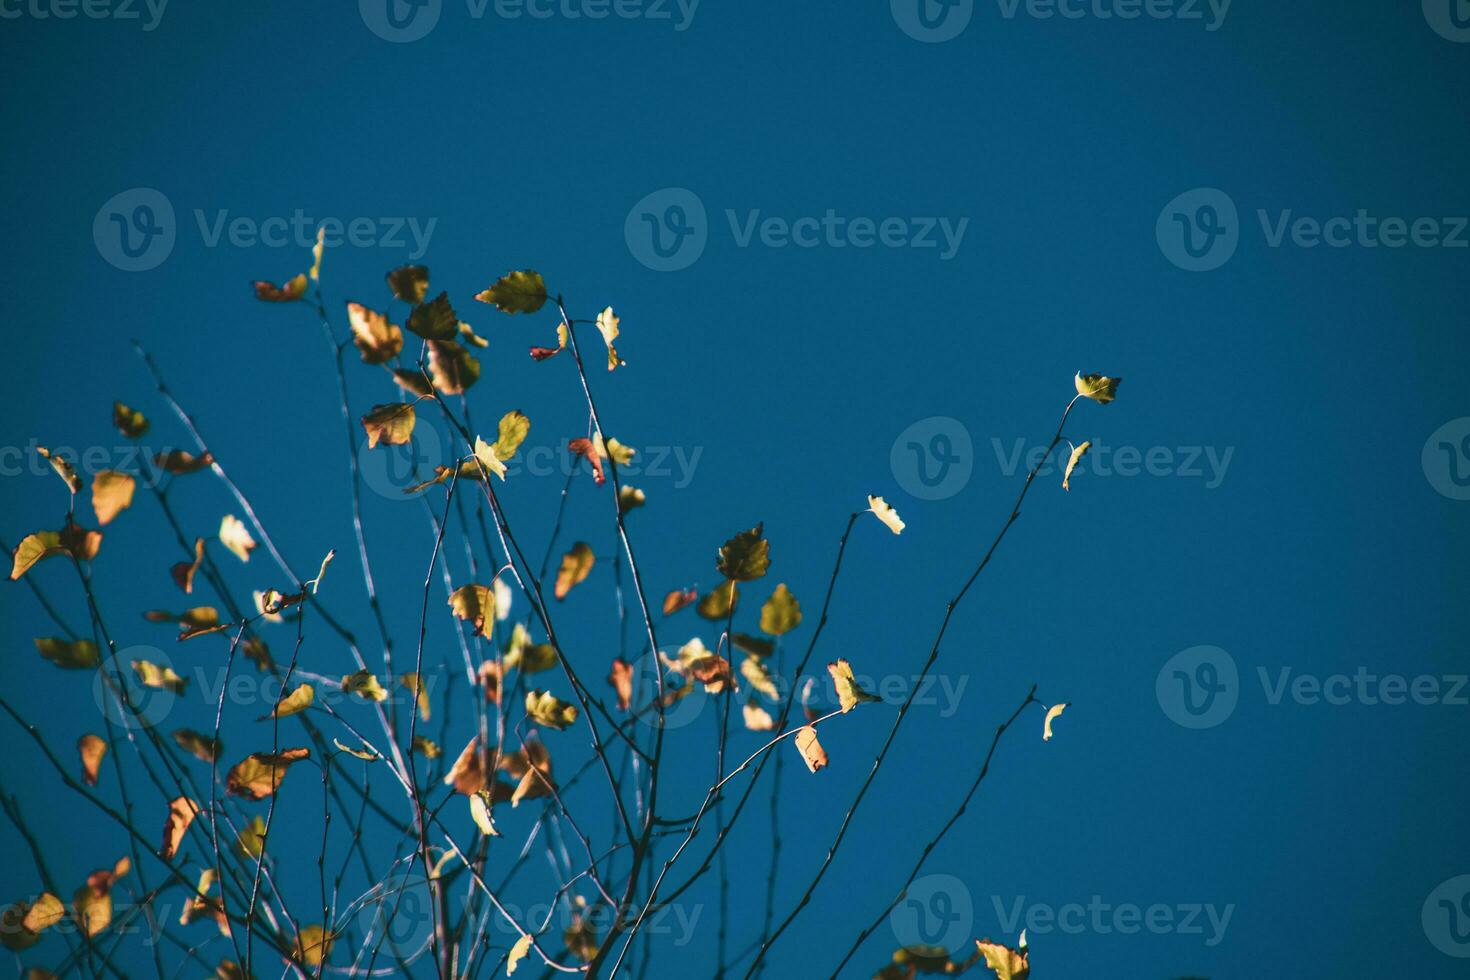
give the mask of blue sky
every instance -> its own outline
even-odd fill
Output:
[[[785,581],[809,614],[787,648],[808,641],[845,519],[875,492],[909,523],[897,539],[869,516],[857,523],[814,666],[840,656],[903,699],[952,597],[1009,511],[1031,450],[1048,441],[1080,369],[1124,377],[1116,404],[1077,406],[1066,435],[1095,447],[1067,493],[1050,469],[951,626],[935,669],[822,887],[771,955],[768,976],[824,976],[889,900],[975,776],[993,732],[1034,683],[1042,700],[1073,703],[1047,744],[1035,708],[1006,737],[976,801],[924,867],[926,909],[969,916],[965,938],[1029,936],[1038,976],[1345,976],[1389,954],[1408,976],[1458,977],[1470,847],[1463,837],[1467,575],[1466,214],[1463,100],[1470,50],[1448,4],[1060,4],[961,3],[952,9],[891,4],[431,4],[398,36],[374,5],[111,6],[65,20],[65,5],[6,0],[0,30],[6,65],[6,305],[13,380],[0,438],[4,541],[59,523],[65,490],[33,464],[36,443],[131,465],[108,419],[117,398],[153,417],[147,448],[194,447],[154,393],[129,340],[145,345],[298,572],[338,549],[323,600],[362,636],[375,635],[354,555],[343,432],[331,358],[309,308],[256,303],[248,283],[303,271],[314,227],[332,226],[321,285],[339,337],[347,299],[385,305],[384,271],[417,260],[489,344],[469,407],[483,432],[510,408],[532,417],[526,468],[503,490],[510,521],[531,555],[545,550],[564,476],[554,450],[586,430],[586,411],[568,358],[533,364],[524,348],[553,342],[553,314],[509,318],[472,299],[508,268],[538,268],[579,318],[615,306],[627,368],[592,378],[609,433],[644,451],[647,506],[629,519],[649,591],[714,584],[713,550],[732,533],[764,520],[774,563],[736,618],[750,632],[758,600]],[[865,706],[822,729],[832,765],[812,776],[784,746],[779,916],[809,881],[895,717],[893,704]],[[214,669],[226,645],[208,637],[180,647],[141,610],[182,605],[167,568],[181,557],[155,500],[144,492],[109,529],[95,572],[102,609],[123,645],[154,645],[177,665]],[[68,889],[126,846],[10,727],[0,770]],[[2,687],[62,750],[100,722],[85,682],[38,659],[29,640],[55,631],[27,588],[0,588],[12,650]],[[597,688],[618,645],[607,502],[583,474],[573,483],[560,548],[587,539],[601,559],[590,581],[557,607],[569,655]],[[401,499],[387,474],[364,504],[378,582],[400,650],[411,644],[431,541],[422,504]],[[759,936],[770,850],[767,788],[731,840],[730,952]],[[711,876],[681,899],[691,931],[661,938],[655,975],[713,973],[719,896]],[[713,710],[674,737],[668,813],[693,812],[712,773]],[[187,533],[209,535],[235,501],[203,473],[174,494]],[[301,776],[280,810],[304,855],[321,828],[314,777]],[[342,643],[309,618],[302,664],[326,676],[352,669]],[[31,573],[68,619],[86,622],[75,578],[55,561]],[[861,949],[848,972],[870,976],[912,928],[896,916]],[[7,827],[3,899],[36,891],[36,872]],[[354,414],[395,396],[379,372],[348,360]],[[279,586],[263,553],[244,566],[219,551],[235,591]],[[129,272],[113,215],[160,230]],[[687,611],[659,626],[665,647],[716,633]],[[249,706],[224,735],[230,755],[267,738]],[[430,617],[430,658],[459,658],[447,618]],[[571,797],[606,834],[606,798],[590,783]],[[570,772],[587,740],[570,731],[546,739]],[[1167,910],[1170,924],[1126,932],[1126,908]],[[197,697],[170,710],[166,726],[209,724]],[[534,817],[521,808],[500,819],[510,840],[524,840]],[[512,901],[545,899],[544,861]],[[463,744],[470,718],[462,706],[445,742]],[[129,946],[128,972],[152,972],[146,951]],[[743,759],[761,740],[737,731],[731,752]],[[422,429],[428,463],[451,443]]]

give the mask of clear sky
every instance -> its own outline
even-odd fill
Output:
[[[714,549],[732,533],[764,520],[774,564],[736,616],[741,630],[777,581],[789,584],[809,618],[787,641],[787,665],[809,640],[847,514],[881,493],[909,524],[897,538],[867,515],[856,526],[814,667],[843,656],[889,698],[823,726],[832,765],[813,776],[784,745],[778,916],[810,881],[930,647],[944,610],[1009,512],[1031,453],[1050,439],[1079,369],[1125,378],[1114,405],[1079,404],[1065,434],[1094,444],[1067,492],[1055,467],[1044,471],[996,558],[956,613],[936,665],[827,878],[770,956],[768,977],[825,977],[888,902],[975,777],[994,731],[1036,683],[1045,702],[1072,702],[1047,744],[1034,706],[1006,736],[975,802],[926,864],[916,915],[883,922],[843,975],[870,976],[910,934],[1029,939],[1037,977],[1318,976],[1463,976],[1470,848],[1464,831],[1470,452],[1464,156],[1470,53],[1462,3],[1051,3],[625,2],[358,4],[96,4],[2,0],[6,337],[12,377],[0,428],[0,538],[58,525],[66,493],[34,460],[34,444],[94,451],[89,469],[134,465],[108,421],[116,398],[150,414],[149,451],[194,446],[154,392],[128,341],[142,341],[298,572],[338,549],[323,600],[362,636],[375,635],[355,556],[335,371],[311,310],[256,302],[248,283],[302,272],[315,226],[332,225],[321,285],[339,337],[347,299],[386,305],[385,271],[418,260],[489,345],[469,409],[484,432],[510,408],[532,417],[526,467],[503,491],[512,526],[536,558],[546,548],[564,475],[555,449],[586,430],[586,411],[568,358],[533,364],[525,348],[554,343],[552,313],[510,318],[472,299],[508,268],[538,268],[579,318],[615,306],[627,368],[592,376],[608,432],[642,450],[647,503],[629,522],[650,592],[715,583]],[[102,610],[124,646],[153,645],[180,668],[218,668],[227,644],[211,636],[180,646],[140,611],[184,605],[167,569],[182,556],[152,494],[108,527],[95,573]],[[5,719],[0,771],[68,890],[125,848],[120,832],[66,791],[31,743]],[[8,643],[0,687],[62,752],[100,723],[85,678],[42,662],[29,640],[56,632],[28,588],[0,587]],[[558,607],[567,654],[598,689],[617,644],[608,503],[583,474],[572,486],[560,549],[581,538],[600,556],[590,580]],[[423,505],[397,494],[399,476],[370,467],[364,518],[397,646],[410,650],[430,547]],[[730,954],[759,936],[771,847],[767,788],[731,841]],[[720,895],[710,874],[682,898],[651,976],[712,974]],[[713,773],[714,710],[675,732],[667,813],[692,813]],[[322,814],[312,774],[282,793],[282,858],[313,856]],[[203,473],[176,485],[186,533],[208,535],[237,504]],[[302,665],[329,677],[352,669],[343,644],[310,618]],[[67,620],[87,621],[76,578],[56,561],[31,572]],[[6,823],[0,900],[40,887],[28,854]],[[353,413],[395,397],[380,372],[348,360]],[[262,551],[246,566],[217,550],[236,591],[281,585]],[[249,705],[224,732],[228,757],[270,745]],[[459,660],[439,590],[431,597],[430,660]],[[718,632],[686,611],[659,626],[667,648]],[[563,773],[586,755],[585,731],[546,736]],[[209,727],[210,711],[194,696],[170,708],[164,727]],[[605,796],[590,782],[570,795],[606,836]],[[545,899],[545,862],[508,897],[526,906]],[[509,840],[523,841],[535,816],[523,807],[496,817]],[[425,462],[444,461],[452,443],[423,427]],[[118,962],[149,976],[152,957],[132,944]],[[444,739],[458,750],[471,722],[461,706]],[[23,962],[59,960],[64,945],[50,937]],[[731,753],[743,759],[761,737],[739,730]],[[304,867],[300,901],[316,895],[315,866]]]

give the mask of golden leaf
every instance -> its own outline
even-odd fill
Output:
[[[78,741],[78,750],[82,766],[84,782],[90,786],[97,786],[100,764],[108,749],[108,743],[97,735],[88,733],[83,735]]]
[[[1078,371],[1074,380],[1075,387],[1079,396],[1090,398],[1101,404],[1107,404],[1114,400],[1117,389],[1121,382],[1122,378],[1113,378],[1098,374],[1083,375]]]
[[[171,861],[176,854],[188,827],[199,813],[199,805],[194,801],[181,795],[170,802],[168,815],[164,824],[162,844],[159,851],[159,857],[166,861]]]
[[[748,730],[755,731],[770,731],[775,729],[775,721],[767,710],[753,699],[746,702],[742,710],[744,722]]]
[[[83,482],[70,461],[60,456],[54,454],[44,447],[38,446],[37,451],[42,457],[48,460],[52,468],[67,485],[70,491],[74,495],[82,490]]]
[[[590,573],[596,559],[590,545],[579,541],[567,552],[563,555],[556,580],[554,593],[557,599],[564,599],[573,587],[585,580]]]
[[[810,771],[814,773],[828,765],[828,756],[818,740],[816,730],[809,725],[799,729],[793,738],[796,747]]]
[[[496,617],[496,601],[494,592],[488,586],[471,584],[460,587],[450,594],[448,601],[453,613],[460,619],[471,623],[476,634],[488,638],[490,625]]]
[[[369,448],[376,447],[380,442],[386,445],[402,445],[410,442],[416,420],[414,404],[393,402],[376,406],[360,420],[366,432]]]
[[[562,701],[545,690],[531,690],[526,693],[525,709],[531,720],[540,725],[560,730],[564,730],[576,721],[578,714],[577,706]]]
[[[532,946],[532,935],[524,932],[513,945],[508,955],[506,971],[508,977],[513,975],[523,959],[526,957]]]
[[[291,302],[299,300],[304,296],[308,287],[308,273],[300,273],[280,286],[274,284],[268,281],[253,281],[253,286],[257,299],[268,302]]]
[[[303,711],[314,703],[315,695],[314,687],[309,683],[302,683],[289,693],[284,695],[276,704],[271,712],[258,720],[264,720],[268,718],[284,718]]]
[[[398,356],[403,346],[403,334],[400,327],[391,323],[385,315],[356,302],[348,302],[347,307],[349,324],[353,335],[353,342],[360,352],[363,362],[370,364],[383,364]]]
[[[128,474],[112,470],[102,470],[95,475],[92,490],[92,504],[100,526],[104,526],[111,522],[120,512],[131,505],[136,485],[135,478]]]
[[[293,763],[309,757],[310,751],[306,748],[289,748],[276,753],[253,753],[230,769],[227,775],[226,787],[229,793],[253,800],[260,800],[275,793],[279,788],[289,766]]]
[[[508,313],[533,313],[539,310],[547,300],[547,290],[541,275],[534,270],[510,271],[497,280],[494,285],[475,295],[476,300],[494,305],[502,311]]]
[[[1069,490],[1070,478],[1079,462],[1091,447],[1091,441],[1085,441],[1073,447],[1064,472],[1063,489]]]
[[[131,665],[140,683],[147,687],[168,690],[176,694],[183,693],[188,683],[187,679],[180,676],[170,667],[165,665],[161,666],[145,660],[132,660]]]
[[[341,689],[345,692],[356,695],[368,701],[379,702],[386,700],[388,695],[374,674],[369,670],[363,669],[343,677],[341,683]]]
[[[409,672],[400,676],[399,680],[402,685],[414,694],[418,711],[422,719],[427,722],[430,718],[431,708],[427,687],[422,682],[418,673]]]
[[[880,496],[868,495],[869,510],[896,535],[901,533],[907,527],[895,510]]]
[[[99,651],[95,643],[89,640],[80,640],[70,641],[53,637],[33,639],[38,651],[43,658],[64,669],[77,669],[96,668],[100,663]]]
[[[851,666],[847,660],[840,659],[826,666],[834,683],[841,710],[845,714],[860,703],[882,701],[879,697],[864,690],[857,685]]]
[[[113,423],[120,433],[131,439],[138,439],[148,431],[150,423],[143,413],[129,407],[120,401],[115,401],[113,408]]]
[[[620,333],[620,320],[609,306],[599,313],[596,319],[596,327],[602,336],[607,347],[608,356],[607,360],[609,372],[626,363],[619,356],[613,343]]]

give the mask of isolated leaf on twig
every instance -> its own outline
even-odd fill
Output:
[[[64,457],[54,454],[45,447],[37,446],[37,453],[49,462],[52,468],[68,487],[73,496],[82,491],[83,485],[82,479],[76,472],[71,462]]]
[[[527,692],[525,704],[526,711],[531,720],[541,725],[563,731],[577,720],[578,710],[576,706],[562,701],[546,690],[532,690]]]
[[[816,730],[812,726],[808,725],[798,730],[793,738],[796,748],[801,755],[810,772],[814,773],[828,765],[828,758],[827,754],[819,742]]]
[[[862,689],[856,682],[851,666],[847,660],[840,659],[827,665],[827,669],[834,683],[841,711],[846,714],[859,703],[882,701],[881,698]]]
[[[238,558],[243,562],[249,562],[250,553],[257,545],[243,522],[231,514],[226,514],[221,520],[218,535],[220,542]]]
[[[165,453],[156,454],[153,460],[153,464],[174,475],[184,475],[198,472],[212,465],[214,461],[212,455],[207,452],[197,457],[185,450],[171,450]]]
[[[341,683],[341,689],[345,692],[356,695],[368,701],[379,702],[387,699],[387,692],[382,686],[375,675],[370,670],[362,669],[343,677]]]
[[[497,280],[494,285],[477,294],[474,299],[494,305],[505,313],[533,313],[539,310],[547,300],[547,290],[541,275],[534,270],[510,271]]]
[[[587,460],[592,469],[595,485],[600,486],[606,481],[602,458],[598,453],[592,440],[585,438],[577,438],[569,441],[568,448],[575,456],[579,456]]]
[[[158,665],[150,661],[140,659],[131,661],[131,665],[140,683],[147,687],[171,691],[176,694],[182,694],[187,686],[187,679],[177,674],[171,667]]]
[[[269,281],[259,280],[252,283],[253,288],[257,299],[268,302],[292,302],[300,300],[305,294],[308,287],[308,274],[300,273],[278,286]]]
[[[1107,404],[1115,399],[1117,389],[1123,379],[1109,377],[1099,374],[1089,374],[1084,376],[1079,371],[1075,377],[1074,382],[1076,390],[1079,396],[1090,398],[1101,404]]]
[[[746,582],[755,580],[765,575],[770,565],[769,550],[769,541],[763,537],[763,523],[728,539],[718,552],[716,566],[719,573],[729,580]]]
[[[117,400],[113,407],[113,423],[120,433],[130,439],[137,439],[146,434],[150,426],[149,421],[143,413],[132,408]]]
[[[1080,444],[1073,446],[1064,472],[1063,487],[1065,491],[1070,489],[1070,478],[1082,457],[1088,452],[1091,446],[1091,441],[1085,441]]]
[[[475,634],[488,638],[491,626],[496,617],[496,597],[490,587],[476,584],[469,584],[456,589],[449,597],[448,602],[454,615],[472,625]]]
[[[1058,718],[1070,704],[1064,702],[1055,704],[1047,712],[1044,721],[1043,741],[1050,741],[1053,736],[1053,721]]]
[[[619,357],[613,342],[620,334],[620,320],[609,305],[596,317],[596,326],[606,345],[608,354],[607,362],[609,372],[626,363]]]
[[[896,535],[901,534],[906,526],[898,514],[881,496],[868,495],[869,510]]]

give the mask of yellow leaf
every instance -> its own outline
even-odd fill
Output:
[[[343,677],[341,683],[341,689],[345,692],[357,695],[367,701],[380,702],[386,700],[387,692],[381,685],[374,674],[368,670],[359,670]]]
[[[419,674],[412,672],[400,675],[400,683],[415,696],[417,708],[421,717],[425,721],[430,720],[431,707],[428,692],[425,685],[421,681]]]
[[[495,827],[491,811],[492,805],[490,794],[482,789],[469,797],[469,805],[471,816],[481,833],[487,836],[500,836]]]
[[[747,656],[741,663],[740,671],[743,678],[757,691],[769,698],[774,700],[779,698],[779,692],[768,670],[763,662],[756,657]]]
[[[547,691],[539,690],[532,690],[527,692],[525,704],[526,711],[531,720],[538,724],[560,730],[564,730],[576,721],[578,714],[577,707],[560,700]]]
[[[814,773],[828,765],[828,756],[818,740],[816,730],[809,725],[799,729],[793,738],[796,747],[810,771]]]
[[[148,431],[150,423],[143,413],[129,407],[120,401],[115,401],[113,408],[113,421],[116,428],[126,437],[132,439],[138,439]]]
[[[1029,971],[1028,952],[1023,939],[1020,950],[1013,950],[1002,944],[996,944],[987,939],[976,941],[977,949],[984,958],[986,964],[995,974],[997,980],[1029,980]]]
[[[218,536],[221,543],[243,562],[249,562],[250,552],[257,546],[255,541],[242,521],[230,514],[226,514],[221,521]]]
[[[11,580],[17,580],[38,561],[60,554],[64,554],[68,550],[62,545],[61,536],[58,532],[43,531],[27,535],[18,545],[13,555],[13,566],[10,576]]]
[[[594,565],[595,557],[590,545],[579,541],[567,552],[563,555],[560,568],[557,575],[554,592],[557,599],[564,599],[573,587],[586,579]]]
[[[509,953],[507,961],[507,976],[513,975],[521,962],[527,955],[532,945],[532,935],[524,932],[513,945]]]
[[[13,951],[25,950],[39,942],[41,932],[60,921],[65,916],[65,908],[60,899],[50,893],[43,893],[32,902],[18,902],[4,908],[0,913],[0,944]]]
[[[1068,703],[1057,703],[1050,708],[1047,712],[1044,721],[1043,741],[1050,741],[1053,736],[1052,724],[1055,719],[1058,718],[1069,705]]]
[[[97,735],[88,733],[83,735],[78,741],[78,751],[82,765],[84,782],[90,786],[96,786],[98,779],[100,764],[108,749],[108,743]]]
[[[254,281],[253,286],[257,299],[268,302],[292,302],[301,299],[305,294],[308,287],[308,274],[300,273],[279,287],[268,281]]]
[[[508,460],[512,458],[527,436],[531,425],[529,418],[517,409],[503,415],[498,424],[498,436],[493,448],[499,459]]]
[[[199,805],[188,797],[179,796],[169,803],[169,812],[164,825],[162,844],[159,851],[160,858],[169,862],[176,854],[188,827],[199,813]]]
[[[422,735],[414,734],[412,742],[412,750],[418,752],[430,760],[438,758],[442,755],[442,751],[437,743]]]
[[[1091,446],[1091,441],[1085,441],[1073,447],[1064,473],[1063,488],[1069,490],[1070,477],[1081,459],[1087,453]]]
[[[646,502],[646,496],[645,491],[624,483],[619,490],[618,500],[620,513],[626,513],[634,509],[642,507]]]
[[[541,275],[533,270],[509,272],[497,280],[494,285],[475,295],[476,300],[494,305],[502,311],[508,313],[534,313],[542,307],[547,299],[547,290]]]
[[[98,520],[98,524],[104,526],[111,522],[120,512],[131,505],[136,483],[132,475],[112,470],[102,470],[95,475],[92,490],[92,498],[93,508]]]
[[[369,448],[373,448],[381,442],[386,445],[402,445],[410,442],[416,421],[415,410],[412,403],[399,403],[395,402],[376,406],[360,419],[367,435]]]
[[[770,597],[761,607],[760,630],[771,635],[783,635],[798,626],[802,620],[801,606],[783,582],[778,585]]]
[[[460,619],[471,623],[476,634],[489,638],[489,625],[496,619],[496,594],[488,587],[476,584],[470,584],[456,589],[449,597],[448,602],[454,614]]]
[[[608,353],[608,370],[612,371],[626,362],[620,358],[613,343],[614,339],[619,335],[620,320],[609,305],[596,317],[596,325],[606,344]]]
[[[1083,375],[1078,371],[1074,380],[1075,387],[1079,396],[1090,398],[1101,404],[1106,404],[1114,400],[1117,389],[1121,382],[1122,378],[1113,378],[1098,374]]]
[[[625,466],[631,463],[637,451],[633,448],[622,444],[615,437],[604,440],[602,434],[598,433],[593,436],[593,444],[595,449],[602,458],[611,460],[619,466]]]
[[[363,362],[370,364],[380,364],[390,361],[401,352],[403,345],[403,335],[400,327],[390,322],[385,314],[373,310],[359,303],[349,302],[347,306],[349,323],[352,331],[354,343],[361,353]]]
[[[47,638],[35,638],[34,642],[41,656],[61,668],[70,669],[94,668],[100,663],[100,659],[97,646],[93,641],[87,640],[68,641],[60,638],[51,637]]]
[[[475,457],[485,468],[486,472],[495,474],[504,482],[507,472],[507,468],[496,453],[494,445],[487,443],[480,437],[476,436],[474,448]]]
[[[353,756],[361,760],[369,762],[376,761],[381,757],[373,747],[364,742],[364,747],[359,749],[351,747],[334,738],[333,743],[340,751]]]
[[[712,590],[699,600],[696,611],[702,618],[713,621],[724,621],[732,614],[738,603],[738,589],[735,581],[729,580]]]
[[[309,683],[303,683],[279,700],[271,713],[261,718],[281,718],[290,716],[303,711],[314,703],[315,694],[313,686]]]
[[[292,763],[309,757],[310,751],[306,748],[290,748],[277,753],[253,753],[229,770],[226,783],[228,792],[252,800],[259,800],[271,795],[278,790],[288,768]]]
[[[187,679],[180,676],[171,667],[158,665],[146,660],[132,660],[131,665],[140,683],[147,687],[168,690],[176,694],[182,694],[188,684]]]
[[[833,680],[842,713],[846,713],[860,703],[881,701],[881,698],[863,690],[857,685],[851,666],[847,660],[840,659],[826,666]]]
[[[869,510],[895,534],[900,534],[907,527],[895,510],[884,501],[883,497],[868,495]]]
[[[595,958],[599,948],[597,932],[591,921],[579,912],[574,912],[570,923],[563,935],[563,941],[568,951],[584,962],[589,962]],[[578,902],[583,901],[578,895]]]
[[[323,257],[325,241],[325,225],[318,227],[316,239],[312,249],[313,263],[308,272],[309,278],[314,282],[319,281],[321,264]]]
[[[82,490],[83,482],[70,461],[49,451],[47,448],[38,446],[37,451],[41,456],[49,461],[51,466],[67,485],[70,491],[74,495]]]
[[[243,856],[258,860],[263,853],[265,842],[266,825],[263,816],[256,815],[241,829],[237,837],[236,846]]]

